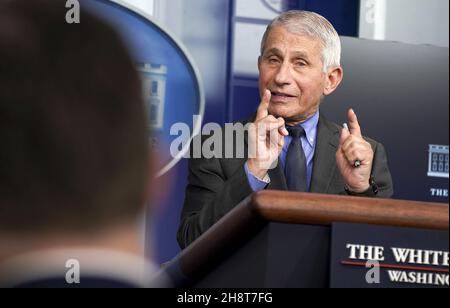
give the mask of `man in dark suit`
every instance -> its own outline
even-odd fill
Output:
[[[189,163],[189,179],[178,237],[180,247],[186,247],[250,194],[266,189],[373,197],[390,197],[394,193],[385,151],[382,145],[363,136],[354,110],[348,110],[348,126],[343,129],[336,124],[329,122],[320,112],[319,107],[323,97],[332,94],[343,80],[343,70],[340,64],[341,46],[339,37],[333,26],[323,17],[314,13],[302,11],[290,11],[276,18],[268,27],[262,41],[261,54],[258,60],[260,94],[262,98],[255,117],[243,123],[250,123],[245,140],[245,148],[249,153],[243,158],[207,158],[191,159]]]

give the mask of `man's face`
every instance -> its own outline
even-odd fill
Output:
[[[290,33],[284,27],[274,27],[269,34],[266,43],[263,55],[260,58],[258,63],[260,75],[259,82],[259,86],[261,97],[266,89],[270,90],[272,94],[269,110],[270,114],[276,117],[283,117],[289,122],[301,122],[309,118],[317,112],[320,104],[321,98],[325,94],[325,89],[327,82],[327,75],[323,73],[322,52],[322,46],[319,41],[303,36]]]

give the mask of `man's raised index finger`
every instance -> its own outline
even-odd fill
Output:
[[[257,113],[256,120],[260,120],[267,117],[269,115],[268,111],[271,98],[271,93],[269,90],[265,90],[262,100],[258,108]]]
[[[350,109],[348,112],[348,123],[349,129],[351,134],[360,137],[362,137],[361,129],[359,124],[357,116],[353,109]]]

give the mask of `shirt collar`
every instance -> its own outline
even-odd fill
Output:
[[[311,147],[314,147],[316,142],[317,132],[317,128],[319,120],[320,114],[318,110],[313,116],[303,123],[299,124],[305,131],[306,137],[306,139]]]

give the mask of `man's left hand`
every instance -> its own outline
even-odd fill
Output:
[[[373,149],[369,143],[363,139],[360,126],[356,114],[351,108],[348,113],[348,129],[344,128],[341,134],[339,147],[336,153],[336,162],[341,174],[348,189],[355,193],[362,193],[368,190],[370,187],[369,181],[370,181],[374,155]]]

